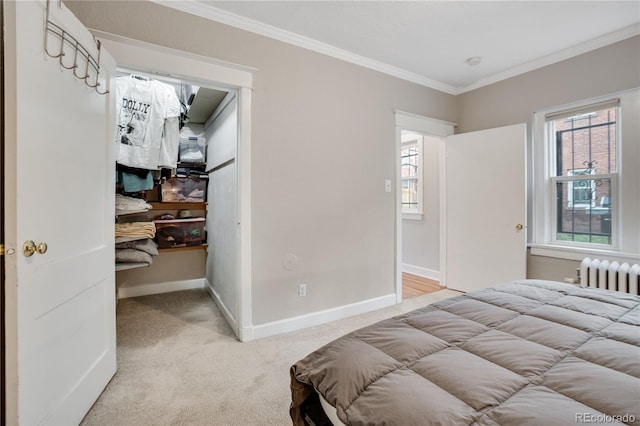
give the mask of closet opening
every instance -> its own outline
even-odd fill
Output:
[[[177,129],[178,144],[175,164],[160,164],[160,170],[150,171],[143,179],[128,165],[129,158],[120,159],[116,165],[116,288],[118,299],[199,288],[205,288],[224,314],[233,329],[238,309],[238,263],[239,233],[236,215],[238,208],[238,91],[210,83],[166,75],[152,71],[142,71],[119,66],[116,75],[117,90],[115,94],[117,130],[115,139],[124,145],[129,145],[128,136],[140,131],[135,120],[155,108],[170,110],[176,124],[166,118],[162,142],[176,138],[168,136]],[[151,105],[139,100],[139,90],[148,90],[153,84],[176,95],[167,97],[166,104]],[[133,224],[140,225],[142,235],[148,223],[153,223],[155,228],[151,247],[147,237],[133,241],[126,235]],[[172,150],[162,146],[159,157]]]
[[[135,288],[140,293],[172,291],[196,285],[204,285],[239,340],[243,342],[253,340],[251,305],[251,112],[253,78],[257,69],[94,30],[93,34],[115,60],[118,69],[124,72],[141,73],[160,79],[171,79],[195,86],[227,92],[221,104],[214,109],[213,117],[203,127],[217,137],[207,145],[206,172],[209,176],[207,187],[207,209],[205,219],[208,243],[207,250],[177,251],[173,253],[164,253],[159,256],[181,258],[180,267],[185,268],[196,258],[195,264],[202,268],[199,275],[175,277],[159,274],[153,280],[141,271],[151,272],[151,268],[140,268],[116,273],[121,276],[116,280],[120,290]],[[146,280],[133,285],[133,275]],[[196,94],[190,108],[198,101]],[[227,202],[227,208],[218,208]]]

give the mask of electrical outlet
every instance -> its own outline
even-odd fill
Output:
[[[305,297],[307,292],[307,287],[306,283],[303,283],[298,285],[298,296],[301,297]]]

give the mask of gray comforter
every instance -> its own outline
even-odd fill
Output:
[[[458,296],[364,328],[337,339],[312,353],[291,367],[292,404],[290,412],[294,425],[304,425],[300,407],[318,391],[336,410],[341,421],[348,425],[561,425],[581,423],[600,424],[640,424],[640,296],[588,288],[551,281],[524,280]]]

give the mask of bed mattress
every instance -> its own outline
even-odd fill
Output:
[[[441,425],[466,424],[489,425],[547,425],[585,423],[640,424],[640,297],[624,293],[582,287],[553,281],[523,280],[457,296],[369,326],[346,335],[318,349],[291,367],[291,417],[295,425],[305,425],[305,412],[318,400],[316,392],[333,407],[340,421],[347,425]]]

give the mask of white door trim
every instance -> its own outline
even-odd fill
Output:
[[[395,277],[396,303],[402,303],[402,223],[401,200],[402,193],[401,182],[400,152],[401,142],[401,130],[408,130],[439,138],[439,159],[440,193],[439,199],[440,209],[440,285],[446,286],[446,232],[446,196],[445,192],[446,186],[445,178],[446,164],[446,153],[445,138],[454,134],[455,123],[440,120],[398,110],[394,110],[396,131],[395,150],[395,170],[396,182],[395,189],[396,193],[395,198]]]
[[[204,85],[212,85],[236,91],[238,96],[238,144],[237,153],[238,175],[238,189],[237,222],[239,229],[238,259],[237,270],[238,317],[235,326],[231,324],[239,340],[244,341],[253,340],[252,328],[251,281],[251,110],[253,75],[256,69],[139,41],[108,33],[92,30],[94,34],[122,67],[143,72],[152,71],[161,75],[187,80]]]

